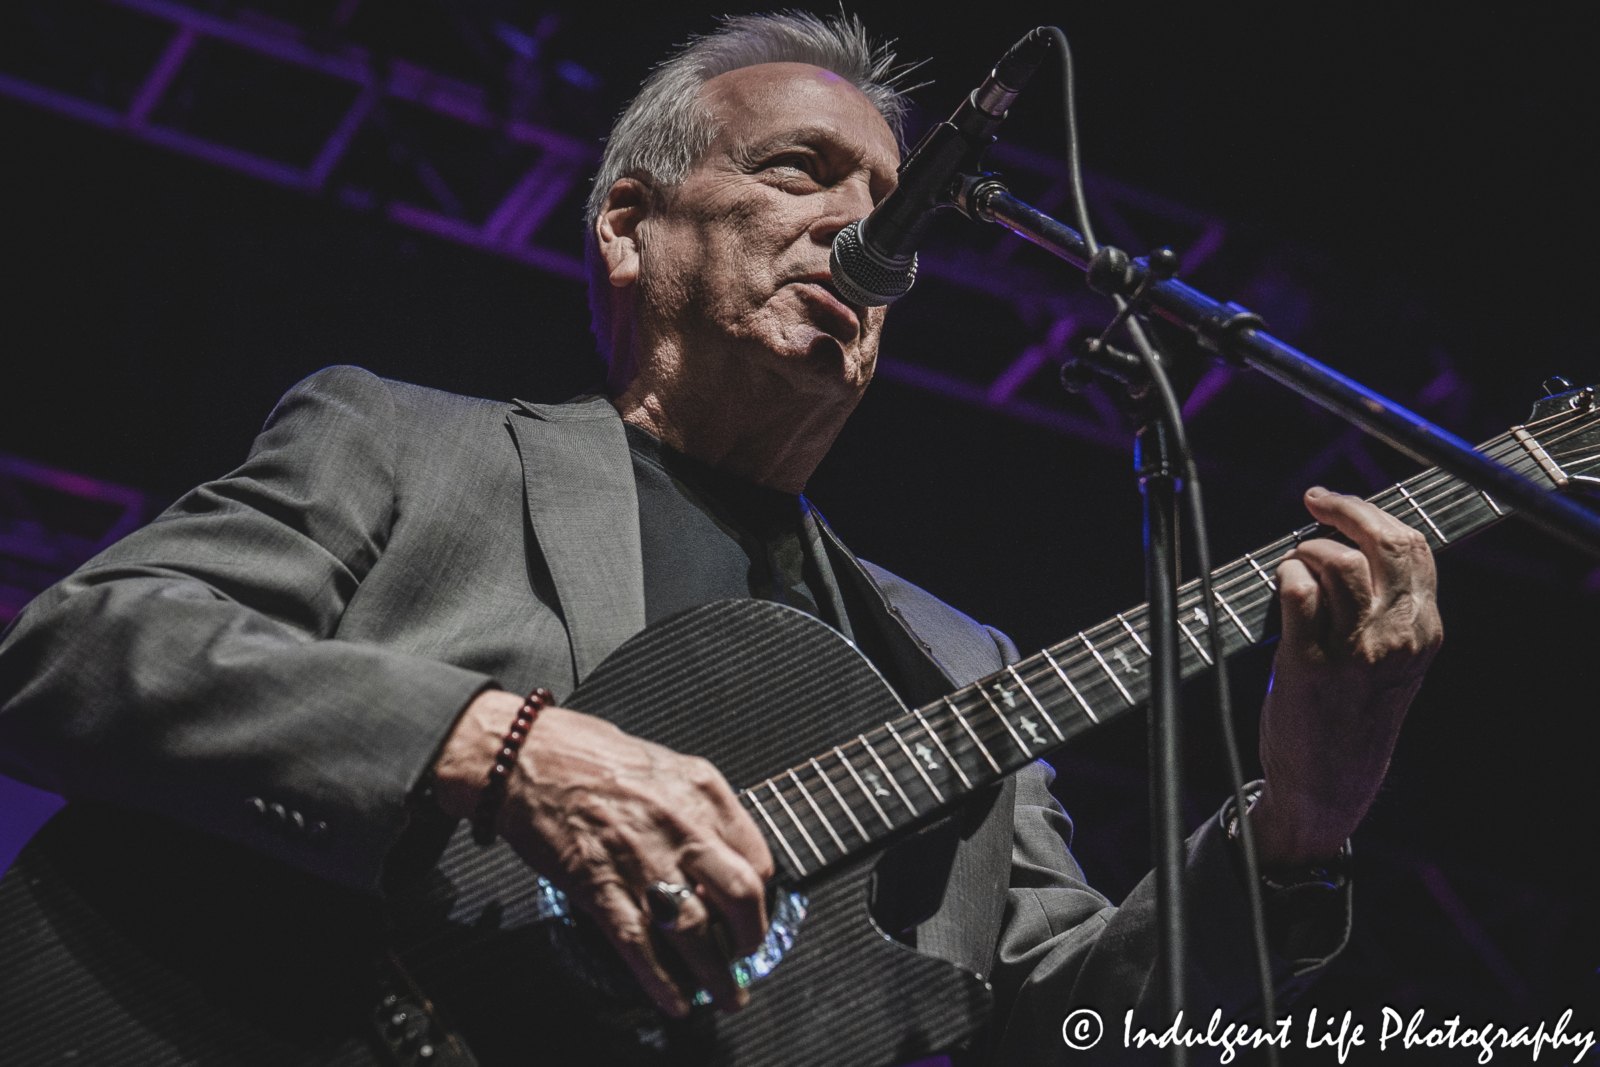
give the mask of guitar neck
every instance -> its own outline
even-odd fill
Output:
[[[1149,695],[1148,607],[1140,605],[872,731],[849,738],[802,764],[741,792],[742,801],[765,832],[774,857],[794,877],[808,876],[934,817],[965,798],[1098,725],[1144,705]],[[1218,568],[1212,576],[1217,602],[1214,616],[1202,606],[1201,585],[1196,579],[1179,588],[1179,642],[1182,676],[1188,679],[1210,667],[1209,629],[1215,624],[1226,656],[1275,635],[1276,567],[1299,543],[1328,532],[1313,524]],[[1368,498],[1371,502],[1422,534],[1436,551],[1502,519],[1508,511],[1489,495],[1435,468]],[[1519,426],[1478,448],[1530,477],[1559,485],[1564,481],[1535,436]]]

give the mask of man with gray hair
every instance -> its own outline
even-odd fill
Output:
[[[1010,641],[847,551],[799,494],[871,379],[885,312],[843,300],[828,275],[830,241],[894,188],[903,102],[892,86],[893,59],[851,19],[791,15],[735,17],[658,68],[614,128],[587,213],[595,334],[609,361],[606,395],[554,405],[479,402],[332,367],[297,385],[281,402],[241,469],[204,487],[34,601],[0,646],[0,769],[73,800],[0,886],[1,942],[20,948],[0,979],[5,1046],[42,1059],[87,1046],[124,1062],[364,1062],[357,956],[382,940],[371,899],[385,898],[388,931],[434,914],[450,944],[506,934],[519,955],[555,893],[589,917],[661,1012],[686,1017],[697,989],[730,1013],[751,999],[728,968],[763,942],[774,861],[766,839],[716,767],[559,705],[608,654],[644,627],[724,597],[769,599],[799,609],[850,637],[909,701],[929,700],[1016,661]],[[1348,888],[1280,873],[1327,868],[1373,798],[1408,703],[1439,640],[1430,555],[1417,534],[1360,500],[1312,489],[1306,507],[1357,545],[1307,541],[1278,570],[1285,630],[1261,731],[1265,781],[1251,811],[1263,861],[1284,886],[1273,900],[1276,962],[1285,987],[1304,982],[1346,936]],[[1035,763],[879,866],[878,924],[905,942],[988,978],[996,996],[991,1028],[962,1055],[998,1063],[1055,1062],[1069,1010],[1155,1007],[1154,889],[1148,877],[1119,908],[1086,885],[1067,848],[1071,829]],[[625,1054],[608,1044],[568,972],[516,969],[488,948],[455,968],[485,971],[453,1013],[482,1061],[623,1062],[671,1044],[666,1030],[626,1015],[638,1045]],[[1210,820],[1189,841],[1196,914],[1191,1006],[1247,1011],[1253,983],[1242,885],[1224,820]],[[393,996],[422,996],[404,977]]]

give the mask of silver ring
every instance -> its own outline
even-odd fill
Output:
[[[675,929],[679,923],[681,905],[695,894],[690,886],[662,881],[656,881],[647,888],[645,894],[646,901],[653,925],[660,929],[669,931]]]

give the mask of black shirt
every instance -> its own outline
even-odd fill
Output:
[[[836,599],[807,531],[800,496],[748,483],[681,453],[632,424],[625,424],[638,496],[647,624],[718,599],[751,597],[772,600],[802,610],[847,633],[837,617]]]

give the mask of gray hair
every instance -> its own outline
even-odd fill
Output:
[[[608,271],[600,254],[594,226],[614,183],[624,177],[639,177],[660,190],[681,184],[717,134],[716,122],[699,97],[703,86],[718,75],[751,66],[777,62],[806,63],[834,73],[856,86],[877,109],[899,141],[907,105],[905,90],[896,85],[906,71],[895,64],[896,57],[888,43],[873,42],[856,16],[820,17],[800,10],[779,13],[723,17],[714,33],[695,37],[654,69],[613,126],[587,202],[585,256],[589,271],[589,297],[593,330],[603,356],[610,360],[612,312]]]

